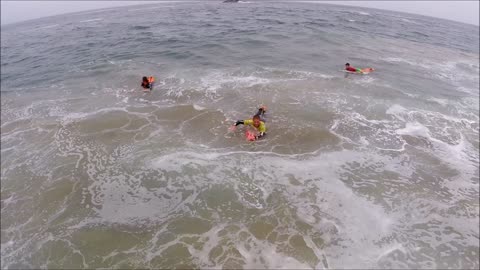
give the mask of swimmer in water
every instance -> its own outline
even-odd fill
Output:
[[[233,125],[231,130],[235,130],[236,126],[241,125],[239,124],[252,126],[256,129],[256,134],[254,134],[252,138],[249,138],[249,140],[256,140],[261,138],[266,135],[266,128],[264,115],[266,111],[266,107],[265,106],[261,106],[258,110],[256,114],[252,117],[252,119],[243,120],[239,120]]]
[[[367,74],[375,70],[372,68],[366,68],[362,69],[353,67],[348,63],[346,63],[345,66],[345,70],[351,72],[359,73],[363,74]]]
[[[352,72],[356,72],[360,73],[362,72],[361,69],[352,67],[349,63],[346,63],[345,66],[345,70]]]
[[[149,89],[151,91],[153,89],[154,77],[148,77],[148,78],[144,76],[142,79],[142,81],[141,86],[145,89]]]

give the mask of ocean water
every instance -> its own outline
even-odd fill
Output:
[[[479,27],[404,13],[311,3],[253,2],[226,4],[215,2],[168,2],[93,11],[51,17],[2,27],[1,38],[1,269],[50,268],[316,268],[479,268]],[[246,142],[242,127],[231,133],[227,128],[237,120],[250,118],[260,104],[267,105],[267,137],[257,142]],[[356,67],[374,67],[376,71],[366,76],[341,72],[345,61]],[[153,75],[158,79],[151,94],[140,91],[140,77]]]

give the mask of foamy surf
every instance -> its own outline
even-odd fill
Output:
[[[96,18],[94,19],[84,20],[80,21],[80,23],[93,22],[97,21],[101,21],[104,19],[102,18]]]
[[[216,3],[184,2],[167,5],[163,3],[71,14],[2,28],[2,65],[1,122],[2,232],[1,267],[14,269],[41,268],[264,268],[326,269],[349,268],[478,268],[478,62],[478,31],[470,26],[411,15],[405,22],[400,15],[378,10],[342,8],[315,3],[257,2],[245,5]],[[238,125],[234,131],[229,129],[236,121],[250,119],[261,105],[266,105],[266,136],[256,141],[246,141],[245,134],[251,127]],[[364,76],[339,72],[347,61],[357,67],[373,67],[376,71]],[[140,83],[141,76],[155,76],[156,82],[152,92],[143,93]],[[58,25],[43,31],[30,31],[38,27]],[[374,43],[368,33],[377,34]],[[30,76],[18,76],[20,70]]]

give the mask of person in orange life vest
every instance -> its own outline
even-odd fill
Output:
[[[141,85],[144,89],[148,89],[152,90],[153,89],[154,77],[148,77],[148,78],[144,76],[142,79],[142,81]]]

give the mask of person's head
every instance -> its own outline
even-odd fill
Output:
[[[252,120],[253,120],[253,126],[257,128],[260,126],[261,119],[260,118],[258,115],[255,115]]]
[[[351,65],[348,63],[346,63],[345,66],[348,67]]]
[[[142,79],[143,82],[147,82],[148,84],[148,80],[147,77],[144,76]]]

